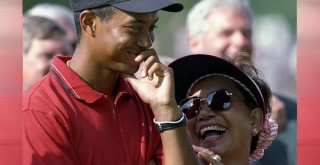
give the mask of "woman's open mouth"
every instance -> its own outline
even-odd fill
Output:
[[[201,140],[206,140],[215,139],[221,135],[226,131],[226,128],[221,126],[215,125],[213,126],[208,126],[201,129],[200,130],[200,134]]]

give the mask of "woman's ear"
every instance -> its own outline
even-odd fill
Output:
[[[263,113],[262,109],[258,107],[259,108],[253,108],[255,109],[251,110],[250,115],[252,122],[252,128],[253,126],[252,130],[253,129],[255,128],[259,133],[262,130],[263,126],[263,119],[264,121]]]
[[[92,12],[88,10],[83,10],[85,11],[82,11],[79,17],[81,29],[82,29],[82,33],[81,34],[85,33],[86,34],[87,34],[92,37],[95,37],[96,25],[97,18],[100,18]]]

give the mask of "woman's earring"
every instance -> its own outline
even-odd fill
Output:
[[[258,133],[257,129],[255,128],[253,128],[252,131],[253,136],[256,136]]]

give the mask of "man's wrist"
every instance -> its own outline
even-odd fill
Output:
[[[181,112],[176,104],[174,105],[156,106],[158,107],[153,106],[151,107],[155,118],[157,122],[158,121],[160,122],[163,121],[175,121],[182,117],[182,110]]]
[[[173,129],[177,128],[181,126],[186,126],[187,122],[187,120],[186,116],[182,113],[182,115],[178,120],[172,121],[156,121],[156,120],[154,117],[153,121],[156,128],[159,132],[163,132],[164,131]]]

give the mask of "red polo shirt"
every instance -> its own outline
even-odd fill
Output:
[[[117,85],[117,89],[118,93],[114,103],[114,110],[110,105],[107,96],[92,89],[72,70],[65,64],[71,57],[55,57],[49,73],[23,94],[23,160],[24,164],[42,164],[49,165],[53,164],[68,165],[76,164],[93,165],[98,165],[102,164],[111,165],[126,165],[130,164],[139,165],[146,165],[149,160],[154,157],[161,161],[163,156],[160,135],[155,129],[152,122],[153,116],[151,109],[143,102],[124,78],[120,75]]]

